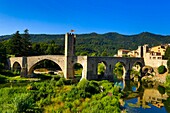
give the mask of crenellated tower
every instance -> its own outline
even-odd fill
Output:
[[[65,69],[64,74],[65,78],[69,79],[67,78],[73,78],[74,77],[73,64],[74,66],[73,62],[74,64],[75,50],[75,42],[76,36],[72,33],[66,33],[65,36]]]

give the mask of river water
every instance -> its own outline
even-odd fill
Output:
[[[170,113],[170,93],[168,94],[166,89],[158,85],[152,85],[144,84],[137,82],[136,83],[128,81],[119,82],[119,83],[122,87],[122,90],[127,94],[123,99],[125,103],[124,106],[128,113]]]

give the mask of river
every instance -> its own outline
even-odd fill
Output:
[[[167,92],[167,90],[163,87],[159,86],[158,84],[154,85],[147,84],[143,84],[139,82],[124,81],[122,83],[122,81],[118,83],[122,86],[122,90],[126,95],[123,99],[125,103],[124,106],[127,112],[130,113],[170,113],[170,96]]]

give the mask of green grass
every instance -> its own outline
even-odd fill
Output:
[[[17,76],[12,76],[14,77],[4,75],[0,75],[0,81],[4,81],[0,83],[16,82],[20,82],[33,81],[37,81],[41,79],[37,78],[28,78],[20,77],[19,75]]]

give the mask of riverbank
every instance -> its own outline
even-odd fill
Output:
[[[18,86],[13,84],[18,84],[18,82],[13,83],[8,87],[6,87],[0,88],[0,112],[4,113],[7,112],[37,112],[39,113],[44,112],[48,113],[55,112],[71,113],[72,112],[80,112],[84,113],[88,112],[92,113],[108,111],[106,112],[113,112],[117,113],[121,112],[121,108],[119,100],[121,96],[121,91],[120,93],[119,87],[105,80],[103,81],[94,81],[82,80],[82,81],[78,83],[74,83],[74,81],[70,80],[65,80],[64,78],[60,78],[56,81],[53,77],[51,80],[48,80],[36,82],[31,82],[26,84],[22,83]]]
[[[39,78],[21,78],[18,76],[5,76],[9,83],[0,84],[0,112],[9,112],[5,110],[7,109],[11,112],[15,110],[15,112],[19,111],[20,112],[44,112],[49,113],[53,112],[55,113],[59,112],[68,113],[72,113],[79,112],[84,113],[88,112],[92,113],[101,112],[106,112],[104,111],[111,112],[119,113],[121,112],[125,113],[129,111],[129,107],[123,107],[124,103],[123,99],[130,95],[136,96],[140,96],[143,92],[138,91],[133,94],[132,90],[132,86],[129,91],[123,93],[120,89],[120,85],[109,82],[107,80],[99,81],[93,81],[83,80],[77,84],[77,81],[71,80],[66,80],[58,76],[54,77],[55,76],[46,75],[40,75]],[[144,84],[144,87],[141,84],[142,88],[147,88],[149,85]],[[12,108],[8,108],[9,106],[13,106]],[[23,103],[24,106],[19,105]],[[9,82],[10,79],[13,82]],[[29,107],[23,107],[27,105]],[[134,86],[137,88],[139,86]],[[26,111],[22,111],[22,109],[25,110]],[[43,78],[48,78],[48,80],[46,79]],[[136,94],[139,93],[139,95]]]

